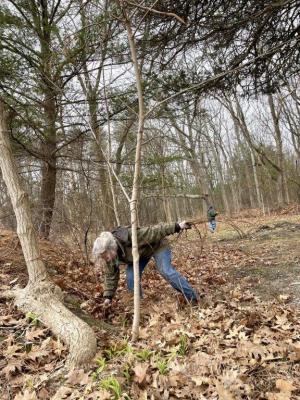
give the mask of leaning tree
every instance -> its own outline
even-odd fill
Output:
[[[16,305],[25,312],[32,312],[36,314],[40,320],[68,345],[70,351],[68,359],[68,365],[73,366],[81,365],[90,361],[96,352],[96,338],[94,332],[86,323],[76,316],[64,306],[62,302],[63,296],[61,289],[52,282],[49,278],[44,264],[42,260],[36,233],[33,225],[29,200],[28,196],[23,187],[12,152],[5,119],[4,103],[0,102],[0,165],[2,173],[13,207],[17,222],[17,230],[28,271],[28,282],[26,287],[22,289],[19,288],[4,294],[10,297],[14,297]]]

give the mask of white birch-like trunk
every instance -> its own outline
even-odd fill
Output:
[[[23,312],[32,312],[37,315],[39,320],[52,330],[52,332],[68,345],[70,351],[69,356],[67,361],[69,366],[76,366],[89,363],[96,351],[96,338],[92,329],[83,321],[77,317],[62,304],[63,292],[49,280],[47,272],[41,256],[36,233],[33,225],[31,211],[28,196],[23,187],[17,171],[17,166],[14,160],[7,132],[5,117],[4,106],[0,100],[0,165],[2,173],[13,207],[17,222],[17,232],[21,245],[28,271],[29,280],[27,286],[23,289],[19,289],[14,292],[16,304]]]
[[[133,66],[134,68],[138,100],[139,111],[138,116],[138,128],[136,145],[134,174],[132,192],[130,202],[131,223],[132,233],[132,248],[134,277],[134,315],[132,329],[132,339],[133,341],[137,340],[139,335],[140,313],[140,287],[139,264],[138,239],[137,240],[138,217],[139,180],[141,165],[141,155],[142,141],[144,130],[144,121],[145,115],[143,94],[141,72],[138,62],[135,43],[130,21],[128,17],[125,9],[120,1],[120,4],[123,10],[124,20],[128,38]]]

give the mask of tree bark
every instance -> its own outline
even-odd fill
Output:
[[[50,233],[55,201],[56,185],[56,178],[57,172],[56,165],[56,161],[54,158],[51,160],[46,161],[48,162],[43,161],[42,170],[42,178],[40,196],[40,201],[42,210],[41,217],[40,225],[40,229],[39,229],[41,237],[48,238]],[[48,149],[53,146],[48,145]]]
[[[287,182],[285,174],[283,147],[281,130],[279,124],[279,111],[276,112],[274,101],[272,94],[268,94],[268,101],[269,105],[274,126],[275,134],[275,140],[277,151],[277,156],[278,164],[280,171],[279,170],[278,195],[279,195],[278,200],[279,204],[282,203],[289,203],[289,195],[287,186]]]
[[[104,168],[105,163],[105,159],[103,155],[104,149],[102,134],[98,121],[97,114],[98,109],[97,108],[96,93],[94,93],[94,97],[91,93],[87,93],[90,117],[90,123],[92,128],[96,135],[98,142],[101,147],[98,152],[99,162],[100,160],[99,177],[100,181],[99,188],[99,193],[102,199],[102,220],[104,229],[111,229],[114,224],[115,218],[114,212],[111,206],[112,202],[112,198],[110,190],[109,177],[106,168]],[[92,90],[95,91],[95,89]]]
[[[227,154],[225,150],[225,146],[222,146],[221,150],[225,161],[226,166],[228,171],[233,170],[233,175],[232,173],[231,178],[228,183],[230,190],[232,198],[232,203],[233,207],[232,208],[234,212],[238,212],[240,211],[240,207],[241,191],[239,180],[239,175],[235,164],[234,161],[230,167],[230,165]],[[233,154],[232,154],[230,141],[228,141],[228,148],[229,156],[233,161]]]
[[[138,339],[139,334],[140,312],[140,288],[139,265],[138,238],[137,240],[138,216],[138,211],[139,185],[139,181],[141,166],[141,157],[142,141],[144,130],[144,124],[145,114],[141,72],[138,61],[134,37],[131,26],[131,23],[128,17],[126,10],[123,6],[122,0],[120,4],[123,11],[124,19],[124,23],[126,28],[130,50],[132,63],[134,68],[138,100],[138,107],[139,111],[138,116],[138,128],[136,145],[134,174],[131,198],[130,201],[131,225],[132,229],[132,251],[134,275],[134,316],[132,328],[132,340],[134,341]]]
[[[56,159],[57,137],[56,126],[57,114],[57,92],[58,88],[57,83],[59,79],[54,73],[52,60],[54,55],[51,46],[51,36],[52,28],[49,16],[48,6],[46,1],[41,1],[41,18],[40,25],[36,26],[39,33],[41,67],[40,65],[41,85],[41,90],[44,97],[43,102],[44,130],[43,134],[44,140],[41,147],[42,157],[42,181],[40,195],[40,201],[42,209],[40,228],[41,237],[48,238],[50,233],[55,200],[56,182]]]
[[[245,146],[243,144],[241,140],[240,134],[241,122],[239,119],[235,119],[233,114],[231,114],[233,118],[235,133],[240,151],[241,154],[243,154],[245,150]],[[248,169],[248,165],[244,165],[245,171],[246,184],[249,195],[250,207],[254,209],[254,201],[252,193],[251,180]],[[242,162],[242,159],[239,161]]]
[[[33,225],[30,206],[27,193],[23,189],[11,148],[7,133],[4,108],[0,100],[0,165],[2,173],[13,207],[17,222],[17,232],[21,245],[28,271],[29,280],[27,286],[23,289],[16,290],[15,295],[16,304],[22,311],[35,313],[41,321],[52,330],[55,335],[62,339],[68,346],[70,351],[67,362],[69,366],[74,366],[88,363],[92,358],[96,351],[96,338],[92,329],[84,322],[69,311],[61,302],[63,295],[60,289],[50,281],[44,264],[41,259],[40,251],[36,233]]]
[[[224,208],[226,214],[230,214],[231,210],[230,209],[229,202],[227,196],[225,184],[225,181],[222,170],[223,170],[221,161],[219,151],[217,147],[217,143],[213,142],[208,135],[208,140],[210,140],[211,147],[216,167],[217,173],[218,173],[221,191],[222,200]]]
[[[258,177],[257,173],[256,162],[253,150],[250,148],[249,147],[250,153],[252,166],[254,178],[256,193],[258,206],[262,209],[263,213],[264,214],[265,214],[263,197],[260,189]]]

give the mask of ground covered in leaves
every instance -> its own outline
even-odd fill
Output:
[[[155,271],[154,265],[149,265],[143,277],[142,319],[140,340],[135,344],[130,343],[130,331],[132,319],[132,298],[126,293],[123,277],[111,310],[103,310],[101,306],[101,269],[85,265],[80,255],[63,246],[41,241],[43,257],[52,278],[68,295],[80,301],[81,309],[97,320],[107,322],[94,327],[98,340],[98,353],[89,368],[68,372],[63,369],[67,351],[64,345],[47,330],[33,314],[22,315],[9,301],[0,303],[0,399],[30,400],[35,399],[130,399],[134,400],[159,399],[256,399],[279,400],[300,398],[300,326],[298,309],[299,293],[299,260],[300,218],[294,214],[265,217],[244,217],[243,221],[224,219],[213,236],[201,225],[186,234],[172,238],[174,264],[204,296],[199,306],[193,307],[185,303]],[[26,271],[17,237],[8,231],[0,230],[1,290],[26,282]]]

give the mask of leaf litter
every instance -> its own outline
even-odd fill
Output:
[[[264,256],[247,254],[232,243],[209,241],[200,250],[199,239],[182,237],[173,243],[175,265],[204,296],[197,308],[186,304],[159,276],[152,265],[147,269],[143,281],[141,338],[135,345],[129,341],[132,316],[132,298],[125,293],[124,274],[110,315],[103,315],[99,304],[102,290],[98,280],[102,274],[91,267],[86,267],[78,255],[61,246],[59,254],[51,248],[51,243],[42,242],[44,256],[50,269],[55,268],[53,279],[66,293],[75,294],[86,303],[87,310],[96,318],[104,318],[119,329],[115,334],[95,327],[98,339],[98,352],[90,367],[66,372],[62,369],[67,352],[66,347],[43,326],[34,326],[9,302],[0,304],[1,337],[0,348],[0,375],[1,399],[29,400],[34,399],[167,399],[264,399],[269,400],[296,399],[300,397],[300,327],[298,310],[290,303],[288,294],[282,294],[276,298],[266,300],[257,295],[255,284],[251,285],[248,278],[233,280],[229,269],[257,263]],[[10,287],[12,281],[26,283],[26,274],[19,247],[13,235],[7,232],[3,245],[13,243],[13,252],[6,251],[7,258],[2,259],[1,285]]]

